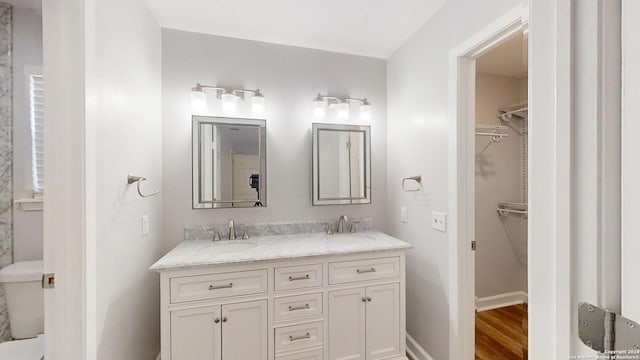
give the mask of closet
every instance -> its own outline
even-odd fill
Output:
[[[476,311],[476,359],[492,359],[500,355],[512,359],[527,359],[527,280],[528,150],[528,87],[526,53],[526,40],[521,34],[491,50],[477,60],[476,90],[475,165],[475,232],[476,250],[475,255]]]

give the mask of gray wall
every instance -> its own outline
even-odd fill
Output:
[[[87,78],[87,157],[92,158],[89,164],[96,164],[89,169],[87,210],[89,219],[96,219],[95,232],[88,235],[91,240],[95,239],[95,292],[96,300],[97,360],[154,360],[160,349],[158,275],[147,270],[163,253],[162,242],[162,194],[148,198],[141,198],[133,186],[127,185],[127,174],[131,172],[149,179],[145,187],[162,189],[161,102],[161,30],[143,0],[95,0],[93,6],[87,10],[91,26],[87,30],[86,68]],[[146,237],[141,235],[141,217],[149,214],[151,232]]]
[[[526,221],[519,215],[499,216],[496,210],[497,202],[522,202],[522,127],[524,122],[520,120],[513,120],[509,123],[501,123],[497,117],[498,109],[527,98],[526,89],[527,79],[479,73],[476,78],[476,123],[492,125],[508,125],[507,136],[501,142],[492,144],[476,159],[475,186],[476,215],[475,232],[478,247],[475,255],[476,265],[476,296],[480,298],[514,292],[527,290],[527,256]],[[489,143],[489,138],[476,136],[476,155]]]
[[[449,143],[449,57],[451,49],[522,2],[515,0],[450,0],[405,43],[387,62],[388,89],[388,147],[387,188],[389,221],[387,225],[391,234],[413,244],[414,248],[407,254],[407,328],[409,334],[435,359],[447,359],[449,350],[449,268],[448,260],[450,243],[455,241],[446,234],[430,229],[431,211],[448,211],[448,193],[450,184],[448,155]],[[419,174],[423,176],[424,190],[418,193],[405,193],[400,188],[401,177]],[[401,223],[398,216],[401,206],[408,206],[409,223]]]
[[[33,194],[31,162],[31,144],[28,82],[27,75],[32,72],[42,71],[42,19],[40,14],[33,10],[14,8],[14,45],[13,49],[14,67],[14,132],[13,136],[14,162],[14,199],[27,199],[32,198]],[[18,206],[14,206],[14,261],[21,261],[42,259],[43,253],[43,211],[25,212]]]
[[[384,60],[179,31],[164,29],[163,34],[163,176],[165,201],[164,214],[164,234],[167,249],[183,240],[183,226],[222,223],[233,217],[238,223],[320,219],[336,219],[341,214],[357,217],[373,217],[377,228],[386,230],[386,165],[387,161],[386,126],[386,69]],[[267,100],[268,207],[259,209],[192,210],[191,183],[191,115],[188,92],[197,82],[235,87],[261,88]],[[372,134],[372,205],[363,205],[312,207],[311,202],[311,148],[312,100],[318,92],[368,98],[373,105]],[[250,116],[242,107],[237,116]],[[357,111],[352,111],[354,116],[350,123],[356,123]],[[214,109],[210,114],[217,114]],[[333,121],[329,118],[323,122]]]

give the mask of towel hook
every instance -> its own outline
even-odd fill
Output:
[[[159,190],[155,190],[154,192],[148,194],[144,194],[141,190],[141,183],[146,180],[147,180],[145,177],[137,176],[130,174],[128,174],[128,184],[138,183],[137,184],[137,190],[138,194],[142,197],[148,197],[156,195],[159,193]]]
[[[407,177],[403,178],[402,183],[402,187],[403,191],[408,192],[415,192],[420,190],[421,182],[421,175],[417,175],[415,176]],[[418,188],[414,189],[406,189],[405,184],[406,180],[407,182],[409,180],[414,181],[418,183]]]

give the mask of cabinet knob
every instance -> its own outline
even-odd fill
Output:
[[[364,297],[362,297],[362,302],[366,302],[366,298]]]
[[[217,318],[214,320],[214,324],[215,322],[216,324],[220,322],[220,320],[221,319]]]
[[[223,323],[226,323],[228,319],[226,318],[228,317],[223,317],[222,320]]]
[[[367,297],[367,301],[370,302],[372,301],[372,298],[371,297]]]

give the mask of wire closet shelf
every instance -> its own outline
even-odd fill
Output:
[[[496,209],[499,215],[503,217],[511,215],[519,215],[524,219],[528,219],[528,170],[527,166],[528,160],[528,100],[524,100],[499,109],[499,113],[498,117],[504,124],[516,119],[522,120],[522,170],[521,174],[522,188],[522,197],[521,202],[499,202]]]
[[[524,100],[519,102],[518,102],[499,109],[499,114],[498,116],[502,122],[509,122],[515,118],[520,119],[528,119],[528,100]]]
[[[528,203],[508,202],[499,202],[497,206],[497,211],[500,216],[507,216],[513,214],[520,215],[527,220],[528,214]]]

